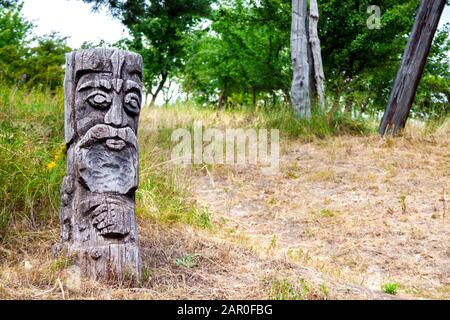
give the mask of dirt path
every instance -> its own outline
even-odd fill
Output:
[[[308,267],[338,282],[352,284],[378,292],[385,283],[395,283],[400,285],[398,297],[450,298],[450,212],[450,150],[447,138],[440,139],[406,138],[391,140],[383,140],[376,137],[341,137],[307,144],[289,143],[282,157],[280,171],[273,175],[267,175],[258,167],[227,170],[214,168],[204,175],[195,177],[194,182],[196,200],[213,212],[215,219],[258,251],[287,261],[295,265]]]

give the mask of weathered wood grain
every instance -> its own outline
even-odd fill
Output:
[[[66,253],[81,270],[83,275],[96,279],[122,280],[126,278],[139,279],[141,266],[138,243],[135,213],[135,192],[138,186],[138,155],[137,130],[141,101],[142,58],[138,54],[112,49],[87,49],[68,54],[65,81],[65,139],[67,146],[67,173],[63,180],[61,192],[61,239],[56,251]]]
[[[308,60],[308,41],[306,24],[307,16],[307,5],[306,0],[292,0],[292,14],[291,37],[291,56],[293,72],[293,77],[291,89],[291,102],[296,113],[301,117],[309,119],[311,115],[311,106],[309,94],[309,89],[310,83],[309,72],[310,72]]]
[[[319,107],[320,111],[324,112],[326,107],[325,90],[324,81],[325,77],[324,75],[322,58],[321,53],[320,40],[318,34],[318,29],[319,13],[317,0],[310,0],[309,27],[309,41],[311,49],[312,56],[311,67],[313,69],[314,79],[314,83],[318,99]]]

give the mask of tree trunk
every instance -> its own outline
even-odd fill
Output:
[[[351,114],[353,107],[353,97],[352,97],[349,95],[348,94],[345,98],[345,103],[344,114],[348,114],[349,113]]]
[[[337,113],[340,105],[340,96],[338,95],[336,95],[333,102],[331,109],[328,114],[328,117],[331,118]]]
[[[361,106],[360,115],[361,116],[366,112],[367,108],[367,107],[369,104],[369,99],[370,101],[369,95],[367,95],[364,101]]]
[[[252,87],[252,101],[253,109],[256,110],[257,102],[257,89],[254,87]]]
[[[225,91],[223,91],[219,98],[218,105],[218,109],[221,109],[227,104],[228,98]]]
[[[305,118],[309,120],[311,115],[311,106],[309,94],[309,75],[308,52],[308,42],[306,28],[307,7],[306,0],[292,0],[292,13],[291,36],[291,56],[293,72],[293,77],[291,89],[292,104],[295,111],[300,117]]]
[[[436,30],[445,5],[446,0],[422,0],[418,12],[409,40],[404,53],[401,65],[399,70],[379,129],[379,133],[382,135],[388,134],[395,135],[399,130],[404,128],[414,100],[416,93],[427,59]]]
[[[313,55],[312,51],[311,44],[309,41],[310,37],[309,32],[309,28],[307,28],[306,31],[308,42],[308,50],[307,59],[309,67],[309,94],[311,105],[311,110],[316,104],[317,106],[317,92],[315,82],[314,72],[313,61]],[[306,18],[306,26],[309,26],[309,16],[307,13]]]
[[[67,171],[62,183],[60,216],[61,224],[61,242],[55,246],[55,254],[65,253],[78,268],[81,274],[95,279],[122,280],[139,279],[141,267],[138,244],[135,211],[135,194],[138,184],[138,158],[137,132],[140,104],[136,94],[127,92],[127,86],[131,85],[140,93],[142,84],[140,78],[131,75],[142,73],[142,58],[136,54],[119,50],[105,49],[88,49],[71,53],[67,57],[65,84],[65,140],[67,147]]]
[[[158,94],[160,93],[163,88],[168,76],[168,74],[166,73],[162,73],[161,75],[161,79],[155,92],[155,93],[150,94],[152,95],[152,99],[150,105],[152,107],[156,106],[155,105]]]
[[[321,53],[320,42],[317,29],[319,17],[318,5],[317,0],[310,0],[309,28],[309,39],[312,55],[312,64],[314,72],[314,81],[318,98],[320,112],[324,112],[326,107],[325,93],[324,84],[324,75],[322,59]]]
[[[224,83],[224,88],[219,98],[218,103],[218,109],[221,109],[226,105],[228,101],[227,90],[227,80],[225,80]]]
[[[283,91],[284,103],[285,106],[290,106],[291,104],[291,98],[290,93],[288,89],[284,89]]]

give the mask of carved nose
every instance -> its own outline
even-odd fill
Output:
[[[122,101],[120,96],[116,95],[113,99],[113,101],[111,107],[105,116],[105,124],[113,125],[119,127],[123,127],[127,125],[126,115],[124,112],[124,107],[123,109]]]

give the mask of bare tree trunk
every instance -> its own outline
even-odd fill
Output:
[[[360,115],[361,117],[364,114],[367,109],[367,107],[369,104],[369,99],[370,101],[369,95],[367,95],[364,101],[361,106]]]
[[[151,93],[152,97],[150,105],[151,107],[155,106],[156,100],[158,95],[161,91],[163,88],[168,76],[167,73],[163,73],[162,75],[161,73],[161,79],[155,92],[156,93]]]
[[[344,114],[351,113],[353,108],[353,97],[349,95],[348,94],[345,98],[345,103]]]
[[[172,84],[175,83],[173,79],[169,79],[167,86],[164,86],[162,90],[163,94],[164,104],[165,106],[169,105],[169,104],[173,97],[175,93],[175,89],[173,88],[172,88]],[[172,91],[170,90],[172,89]]]
[[[219,98],[218,103],[218,109],[221,109],[227,104],[228,98],[225,91],[223,91]]]
[[[399,129],[404,129],[422,75],[436,30],[445,5],[446,0],[422,0],[418,12],[410,37],[403,56],[402,63],[398,72],[379,130],[380,135],[390,134],[395,135]]]
[[[224,87],[222,92],[219,98],[217,108],[220,109],[221,109],[227,104],[228,100],[227,84],[227,80],[225,80],[224,83]]]
[[[311,110],[317,103],[317,92],[315,82],[313,62],[313,55],[312,51],[311,44],[309,41],[310,36],[309,33],[309,28],[306,28],[306,32],[308,41],[308,50],[307,59],[309,66],[309,93],[311,104]],[[306,18],[306,26],[309,26],[309,16],[307,13]]]
[[[310,120],[311,112],[311,106],[309,94],[309,76],[308,51],[308,42],[306,28],[307,7],[306,0],[292,0],[292,13],[291,36],[291,56],[293,72],[293,77],[291,89],[292,104],[295,111],[299,116]]]
[[[324,75],[322,59],[321,53],[320,42],[317,29],[319,17],[318,5],[317,0],[310,0],[309,28],[309,39],[312,55],[312,63],[314,71],[315,83],[317,95],[318,96],[320,112],[324,112],[326,107],[325,92],[324,79],[325,79]]]
[[[328,114],[328,118],[330,119],[334,117],[334,116],[338,111],[340,104],[340,96],[337,94],[334,99],[331,109]]]
[[[290,93],[288,89],[284,89],[283,92],[284,101],[284,105],[287,106],[291,105],[291,98]]]

